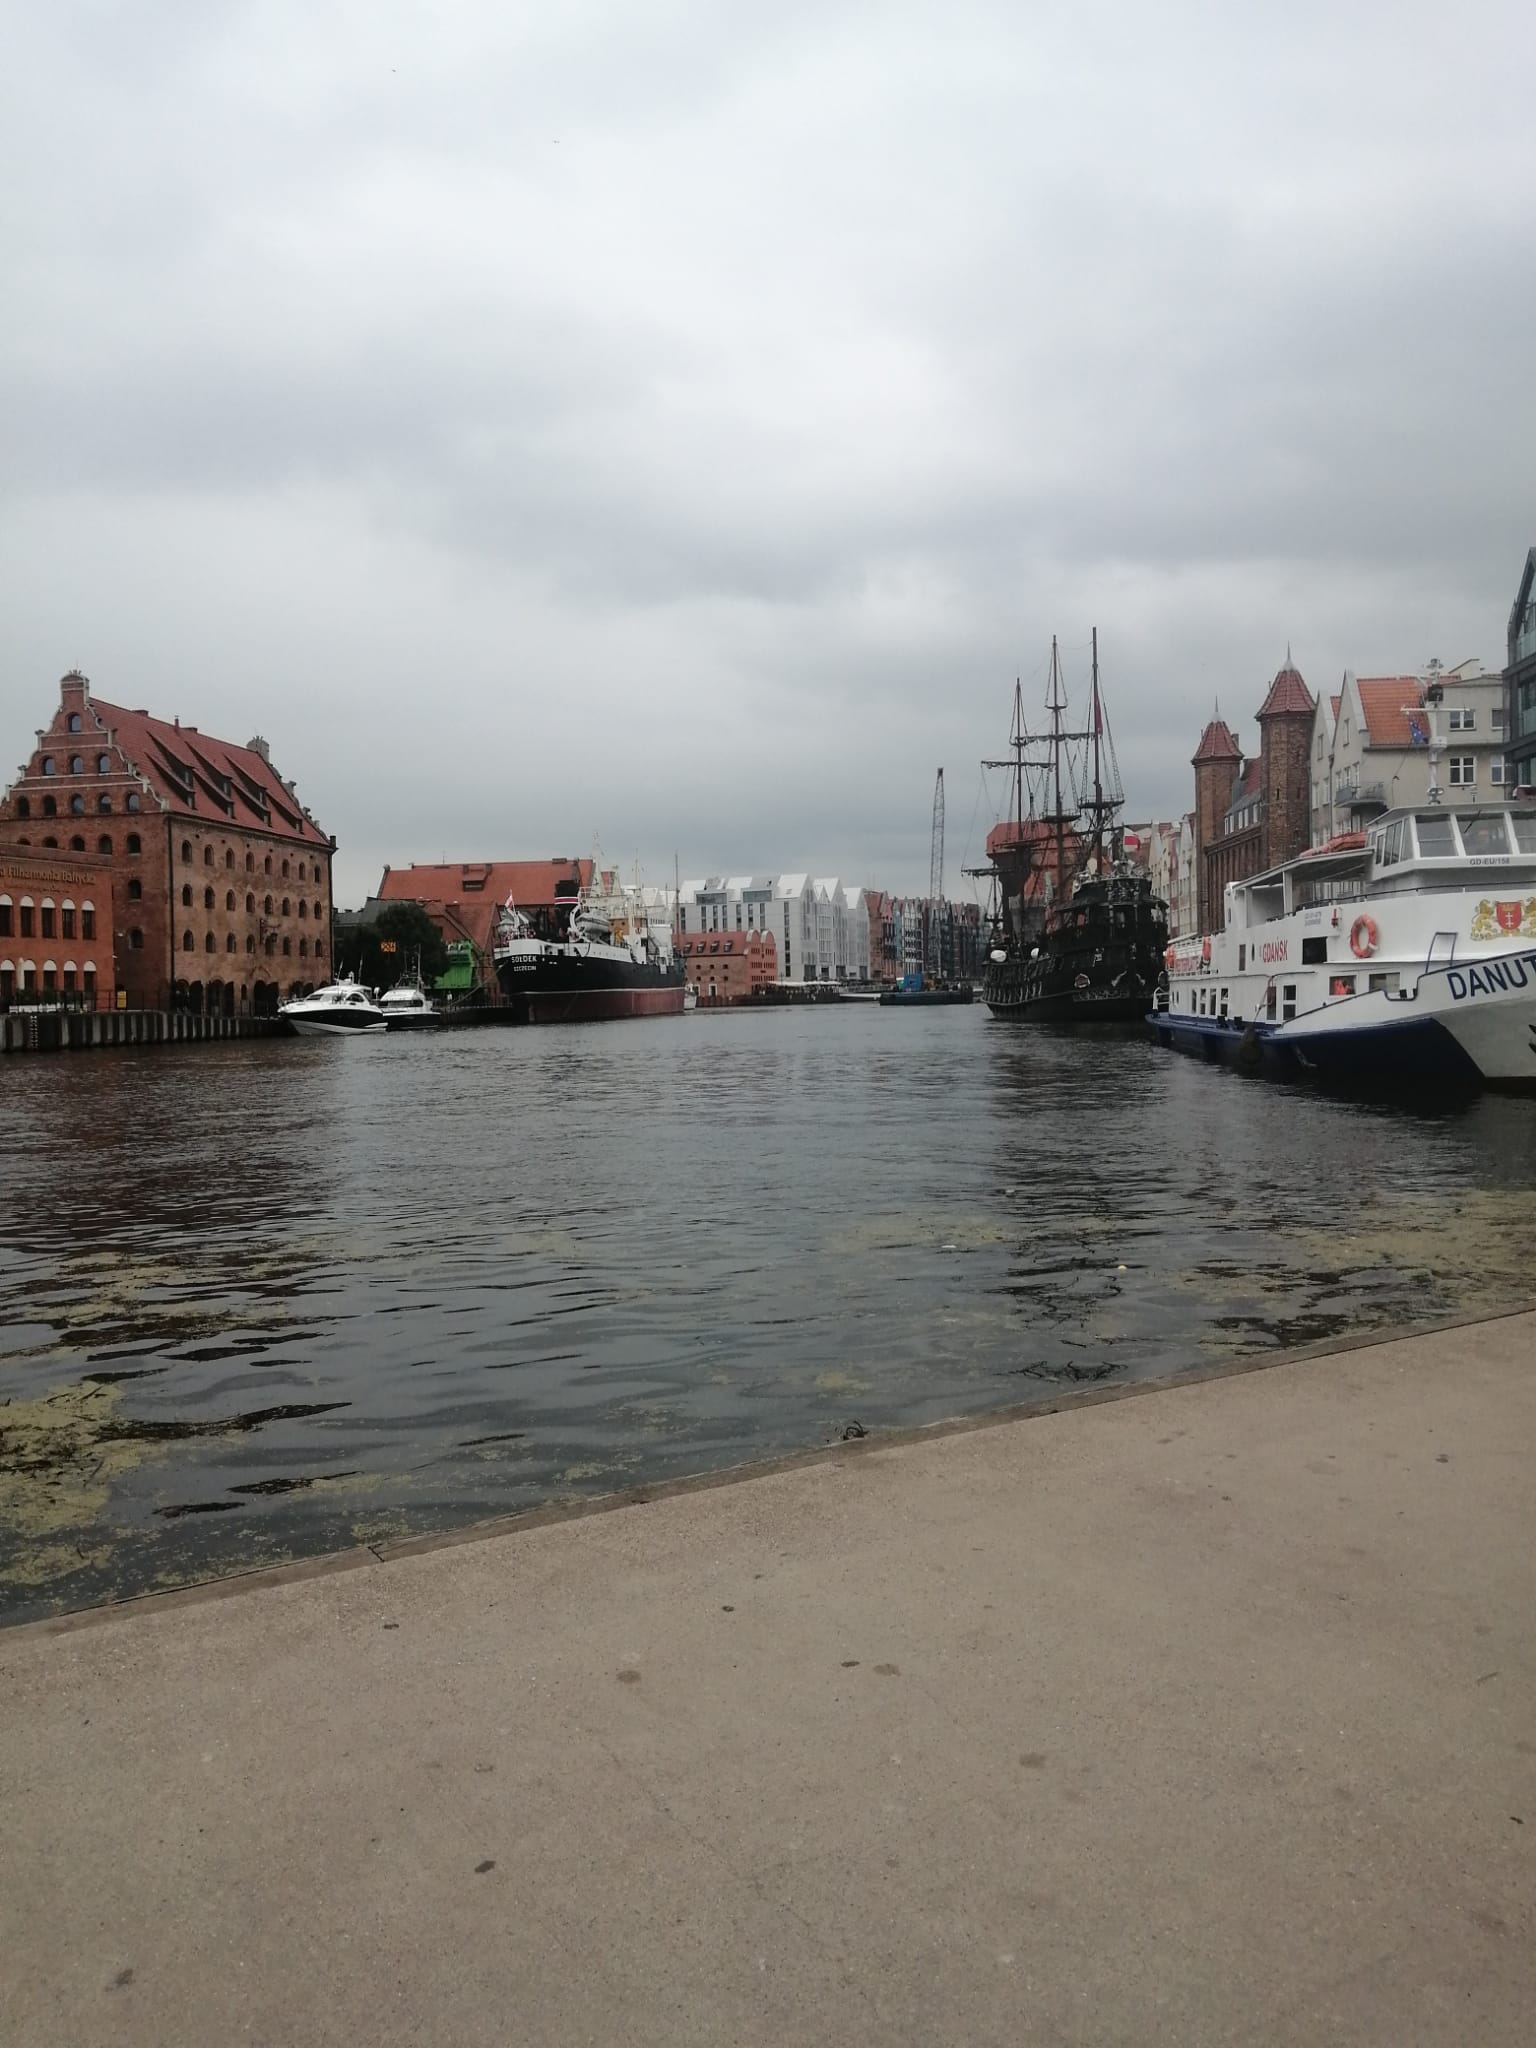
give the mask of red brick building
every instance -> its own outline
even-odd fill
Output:
[[[1278,672],[1257,715],[1262,736],[1259,756],[1245,760],[1234,732],[1217,714],[1205,729],[1192,762],[1195,774],[1195,856],[1197,887],[1197,929],[1205,934],[1221,928],[1225,885],[1265,871],[1303,852],[1310,843],[1310,763],[1315,700],[1289,659]]]
[[[416,864],[385,868],[374,903],[407,902],[418,904],[437,926],[446,944],[467,941],[473,946],[481,983],[490,989],[496,986],[491,962],[498,912],[509,899],[528,916],[536,933],[556,937],[577,893],[590,887],[593,873],[592,859],[555,857],[544,860]]]
[[[751,1000],[777,980],[777,948],[772,932],[749,930],[683,937],[680,943],[687,979],[697,989],[700,1007],[727,1005]]]
[[[61,679],[59,707],[13,785],[0,798],[0,852],[83,854],[111,877],[113,985],[129,1008],[179,1007],[224,1014],[274,1009],[279,1000],[325,981],[329,972],[333,843],[274,769],[264,740],[238,745],[93,697],[87,679],[75,670]]]
[[[19,848],[0,852],[0,1009],[39,1002],[94,1008],[111,1006],[115,1003],[113,881],[110,869],[77,854]]]

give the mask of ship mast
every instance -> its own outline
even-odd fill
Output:
[[[1097,631],[1095,626],[1092,631],[1093,765],[1094,789],[1094,840],[1096,872],[1102,873],[1104,856],[1103,841],[1104,806],[1101,773],[1101,744],[1102,716],[1100,704],[1097,650]]]
[[[1057,637],[1053,634],[1051,657],[1051,690],[1050,705],[1052,724],[1052,756],[1054,787],[1054,819],[1056,839],[1056,860],[1054,894],[1060,899],[1065,873],[1065,818],[1062,810],[1061,757],[1064,740],[1061,721],[1062,703]]]

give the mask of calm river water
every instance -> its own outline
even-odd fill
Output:
[[[852,1006],[577,1028],[179,1048],[4,1062],[0,1185],[0,1618],[15,1619],[360,1541],[374,1541],[829,1440],[854,1417],[871,1429],[987,1409],[1085,1380],[1145,1377],[1213,1358],[1529,1300],[1536,1105],[1493,1100],[1435,1114],[1353,1105],[1208,1069],[1134,1039],[1089,1043],[993,1023],[984,1008],[902,1013]]]

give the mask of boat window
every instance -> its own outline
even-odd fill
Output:
[[[1414,821],[1420,856],[1424,858],[1455,858],[1457,851],[1453,821],[1448,813],[1416,814]]]
[[[1301,958],[1303,965],[1326,964],[1328,942],[1326,936],[1303,937]]]
[[[1266,1018],[1270,1021],[1274,1021],[1276,1015],[1277,999],[1276,985],[1272,979],[1267,985],[1265,1003]]]
[[[1351,974],[1334,974],[1329,981],[1329,997],[1333,998],[1352,995],[1356,988],[1356,977]]]
[[[1507,854],[1510,850],[1502,813],[1488,813],[1462,817],[1460,821],[1464,846],[1469,856],[1491,856]]]
[[[1246,943],[1239,943],[1238,952],[1238,969],[1240,973],[1244,971],[1246,963]]]
[[[1400,972],[1389,971],[1371,973],[1368,977],[1368,991],[1373,992],[1397,993],[1402,985]]]
[[[1510,818],[1517,848],[1521,853],[1536,854],[1536,814],[1522,813],[1513,813]]]
[[[1296,984],[1288,984],[1283,987],[1282,998],[1282,1021],[1288,1021],[1294,1018],[1296,1011]]]
[[[1385,866],[1395,864],[1400,860],[1402,853],[1403,821],[1399,819],[1389,823],[1384,830],[1382,837],[1381,863]]]

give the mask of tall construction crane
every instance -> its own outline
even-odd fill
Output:
[[[925,948],[924,973],[943,975],[941,911],[943,883],[945,811],[944,790],[944,772],[941,765],[937,772],[933,804],[929,900],[927,918],[928,942]]]

